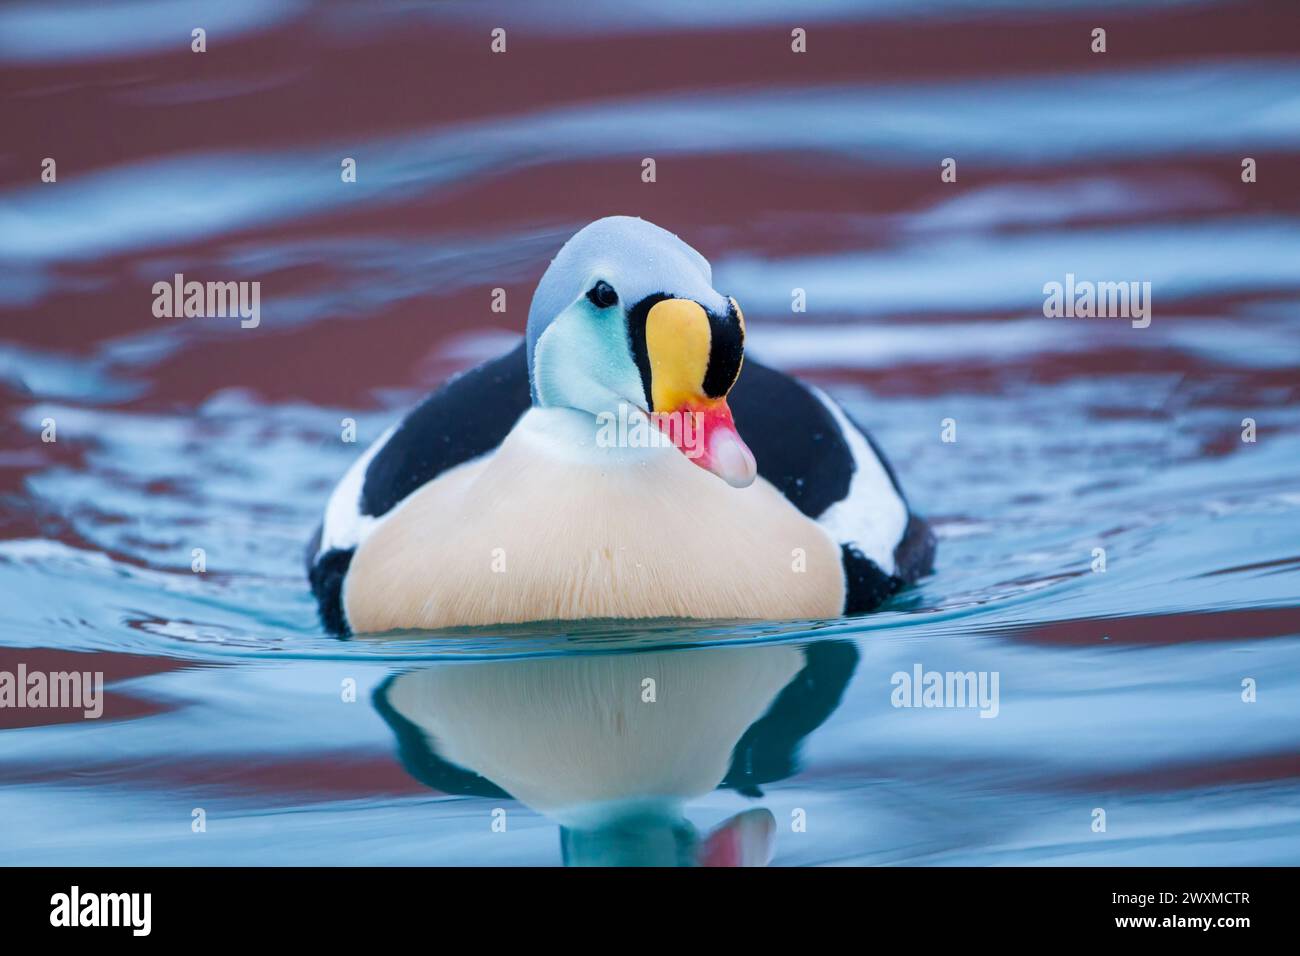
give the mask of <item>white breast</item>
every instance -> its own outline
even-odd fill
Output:
[[[455,468],[408,497],[370,532],[355,553],[344,588],[345,609],[351,627],[357,632],[547,620],[674,617],[778,620],[837,616],[843,606],[844,586],[838,544],[762,478],[746,489],[735,489],[692,463],[676,448],[598,448],[594,418],[568,409],[537,408],[527,412],[495,453]]]

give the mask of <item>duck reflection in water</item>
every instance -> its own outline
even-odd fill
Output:
[[[396,733],[401,760],[415,778],[442,793],[516,799],[559,823],[565,865],[662,866],[766,865],[775,849],[775,818],[763,807],[742,812],[704,836],[684,816],[687,803],[721,786],[758,800],[761,786],[795,774],[801,743],[837,706],[859,658],[852,642],[824,641],[813,643],[598,653],[512,661],[440,664],[391,676],[374,694],[376,708]]]

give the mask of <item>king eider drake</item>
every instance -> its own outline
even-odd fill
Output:
[[[642,219],[612,216],[584,227],[565,244],[543,275],[531,303],[525,341],[509,353],[452,379],[378,439],[351,467],[333,493],[308,555],[309,575],[325,626],[337,633],[593,618],[696,618],[773,620],[824,618],[869,611],[931,569],[935,541],[925,521],[911,514],[891,468],[869,438],[826,394],[752,360],[743,361],[745,323],[737,302],[713,289],[710,263],[676,236]]]

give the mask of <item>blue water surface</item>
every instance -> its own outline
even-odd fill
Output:
[[[5,390],[0,509],[0,667],[104,670],[110,694],[101,720],[9,714],[0,725],[0,864],[526,864],[735,862],[771,854],[773,864],[1300,864],[1300,204],[1294,188],[1240,182],[1241,156],[1258,154],[1266,177],[1300,151],[1300,63],[1244,36],[1234,52],[1088,70],[985,62],[973,76],[936,54],[925,75],[887,79],[847,74],[731,86],[684,75],[676,87],[499,104],[491,115],[371,127],[354,115],[268,143],[231,129],[229,144],[129,152],[49,186],[23,179],[0,187],[0,380]],[[716,284],[745,303],[751,353],[831,390],[871,430],[940,540],[935,573],[867,618],[793,622],[592,622],[334,639],[320,628],[301,561],[330,489],[362,448],[445,374],[511,348],[523,320],[449,321],[444,311],[502,284],[522,298],[560,242],[587,219],[611,211],[639,212],[679,231],[712,258]],[[96,13],[103,28],[76,42],[59,12],[24,3],[0,13],[0,61],[32,96],[49,95],[59,69],[88,89],[123,87],[112,101],[140,129],[171,114],[186,61],[165,59],[166,36],[136,27],[157,14],[189,24],[184,6],[155,0]],[[355,49],[385,60],[411,35],[483,34],[502,8],[380,6],[361,30],[347,6],[230,4],[209,30],[247,44],[297,31],[266,91],[319,82],[312,65]],[[269,276],[263,333],[149,320],[146,290],[156,278],[205,269],[214,275]],[[1153,321],[1044,318],[1042,285],[1066,277],[1153,283]],[[582,205],[599,187],[592,163],[639,163],[650,128],[667,177],[695,162],[690,203],[642,208],[634,176],[609,211]],[[846,30],[962,30],[974,17],[964,4],[824,4],[807,21]],[[721,28],[695,4],[640,5],[585,23],[592,44],[658,42]],[[997,675],[997,707],[897,707],[896,675],[916,670]],[[248,65],[186,81],[183,101],[220,104],[262,87]],[[1133,4],[1114,16],[1148,33],[1174,13],[1213,32],[1219,4]],[[566,177],[573,195],[497,209],[489,195],[536,174]],[[981,17],[1072,30],[1071,6],[998,3]],[[791,4],[763,3],[742,19],[785,45]],[[336,340],[354,343],[365,390],[330,380]],[[364,154],[356,190],[338,189],[337,155]],[[691,216],[689,205],[750,183],[748,198]],[[959,156],[962,189],[940,192],[938,162]],[[223,388],[193,385],[212,364],[226,369]],[[543,18],[535,42],[573,43]],[[385,356],[426,350],[397,376]],[[342,419],[355,419],[361,445],[339,441]],[[790,312],[791,289],[806,290],[808,312]],[[45,419],[57,421],[57,444],[39,441]]]

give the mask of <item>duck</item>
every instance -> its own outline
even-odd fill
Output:
[[[323,627],[337,635],[594,619],[817,620],[867,613],[932,571],[936,539],[927,521],[912,512],[893,469],[871,437],[830,395],[747,356],[745,319],[737,299],[715,290],[709,261],[675,234],[640,217],[610,216],[586,225],[562,245],[535,288],[522,341],[507,353],[452,378],[376,439],[348,469],[328,499],[320,525],[307,548],[307,574]]]

